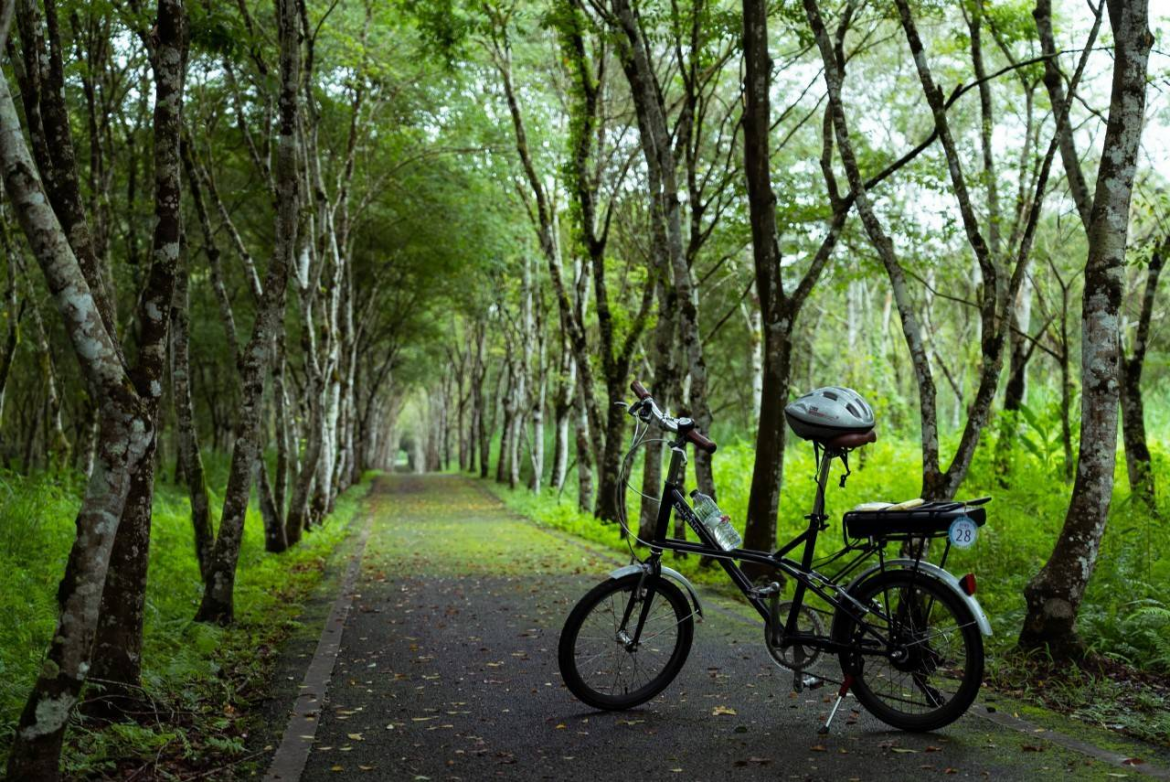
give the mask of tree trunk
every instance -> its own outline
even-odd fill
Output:
[[[30,309],[36,343],[37,360],[40,366],[42,387],[45,397],[45,406],[44,419],[47,425],[45,448],[46,468],[60,470],[69,464],[70,444],[64,431],[61,414],[61,400],[59,395],[52,351],[45,326],[38,308],[34,305]]]
[[[1110,24],[1114,34],[1114,67],[1109,114],[1090,221],[1088,258],[1085,269],[1082,320],[1082,425],[1076,480],[1062,531],[1047,563],[1025,588],[1027,611],[1019,641],[1023,649],[1044,649],[1059,660],[1079,655],[1084,651],[1075,626],[1080,603],[1095,566],[1110,507],[1115,463],[1119,397],[1119,321],[1130,205],[1145,107],[1148,54],[1152,44],[1146,0],[1118,1],[1109,3]]]
[[[515,400],[517,377],[510,354],[507,369],[507,383],[502,402],[503,422],[496,465],[496,474],[495,478],[497,483],[504,483],[510,472],[509,467],[515,410]]]
[[[1131,356],[1121,358],[1121,403],[1124,444],[1129,482],[1132,493],[1137,496],[1151,513],[1158,514],[1154,471],[1147,442],[1141,381],[1159,280],[1164,264],[1166,245],[1165,241],[1152,253],[1147,270],[1147,279]]]
[[[292,546],[299,542],[304,531],[309,527],[311,499],[313,495],[317,476],[317,469],[323,444],[323,436],[320,425],[321,405],[319,398],[311,398],[310,431],[303,455],[302,467],[294,484],[285,521],[285,536],[287,546]]]
[[[1037,0],[1033,15],[1036,23],[1044,59],[1044,83],[1049,95],[1053,113],[1058,115],[1068,111],[1067,104],[1071,103],[1073,95],[1064,95],[1064,76],[1060,68],[1053,32],[1051,16],[1051,0]],[[1090,229],[1092,206],[1088,187],[1085,181],[1076,149],[1073,126],[1066,122],[1058,130],[1059,148],[1069,187],[1069,191],[1086,232]],[[1110,6],[1111,25],[1114,8]]]
[[[559,380],[553,404],[554,416],[554,431],[553,462],[550,483],[558,493],[562,491],[567,474],[569,457],[569,426],[575,393],[576,373],[576,365],[569,352],[566,336],[562,325],[559,363],[557,375]]]
[[[210,580],[195,620],[226,624],[234,620],[233,599],[235,571],[239,555],[253,465],[258,455],[264,381],[268,365],[271,340],[276,330],[282,326],[287,281],[297,243],[299,208],[298,146],[297,142],[298,106],[297,88],[300,76],[300,55],[296,5],[293,0],[276,0],[280,62],[280,120],[276,168],[277,204],[274,251],[265,282],[259,310],[240,370],[242,390],[239,417],[218,537],[210,569]]]
[[[763,333],[760,300],[756,290],[756,283],[753,281],[749,300],[741,303],[741,310],[749,335],[748,345],[749,353],[748,360],[751,382],[751,414],[750,424],[759,420],[764,389],[764,362]],[[850,329],[851,333],[855,330],[853,326],[855,319],[851,313],[850,318]],[[854,290],[851,284],[850,291]]]
[[[488,413],[483,385],[487,372],[486,364],[481,369],[480,385],[477,389],[476,420],[476,436],[478,441],[479,465],[480,478],[487,478],[490,470],[490,440],[491,434],[488,421]]]
[[[7,273],[4,301],[5,309],[6,333],[0,357],[0,432],[2,430],[4,406],[8,381],[19,338],[19,324],[23,311],[18,300],[18,269],[20,265],[15,247],[12,245],[6,220],[0,217],[0,241],[4,253]],[[0,445],[2,445],[2,435],[0,435]]]
[[[1032,291],[1030,280],[1024,280],[1019,299],[1010,310],[1009,359],[1008,379],[1005,389],[1000,425],[996,443],[995,468],[998,483],[1005,488],[1009,488],[1010,456],[1017,434],[1019,410],[1024,406],[1027,387],[1027,367],[1032,354],[1033,346],[1025,337],[1030,328],[1030,306]]]
[[[1154,474],[1152,468],[1151,455],[1147,442],[1144,414],[1144,403],[1140,384],[1141,366],[1130,359],[1123,359],[1121,363],[1121,403],[1124,445],[1128,477],[1131,493],[1141,501],[1150,512],[1157,514]]]
[[[102,596],[100,615],[89,676],[102,682],[107,691],[106,696],[92,714],[113,715],[129,700],[136,700],[135,688],[140,684],[144,618],[149,558],[155,462],[157,439],[153,439],[134,473],[111,555]]]
[[[657,321],[654,334],[653,378],[650,388],[656,400],[663,409],[669,409],[678,397],[679,382],[676,355],[676,317],[677,291],[671,283],[671,269],[660,267],[655,282],[657,301]],[[652,541],[655,530],[664,480],[663,471],[664,435],[658,432],[650,431],[646,445],[643,464],[642,498],[639,511],[638,536],[643,541]],[[686,538],[686,521],[676,515],[675,537]],[[685,553],[675,552],[675,558],[685,558]]]
[[[598,467],[598,484],[595,513],[601,520],[613,522],[620,518],[619,510],[620,504],[619,492],[624,489],[619,480],[620,464],[624,445],[623,436],[627,416],[625,408],[612,404],[607,409],[605,438],[607,442],[602,454],[602,460]],[[610,399],[621,399],[624,395],[624,384],[620,386],[607,383]],[[624,529],[621,536],[627,535]]]
[[[578,411],[575,424],[575,437],[577,464],[578,490],[578,509],[584,513],[591,513],[593,509],[594,480],[593,475],[593,444],[590,437],[589,420],[585,404],[583,391],[578,387]]]
[[[285,382],[286,361],[285,356],[285,340],[283,330],[276,337],[274,362],[272,374],[273,382],[274,422],[276,430],[276,443],[277,447],[275,483],[273,489],[273,498],[278,518],[286,519],[289,474],[294,462],[291,444],[292,437],[288,393]],[[285,544],[287,548],[287,538]]]
[[[528,486],[534,493],[539,494],[543,487],[545,455],[545,437],[544,426],[548,384],[547,371],[547,343],[544,332],[543,306],[537,306],[534,337],[537,341],[536,360],[532,409],[532,439],[530,451],[532,474]]]
[[[133,475],[154,441],[152,405],[157,406],[167,330],[166,324],[177,249],[177,233],[174,257],[156,252],[142,301],[142,347],[139,358],[139,379],[153,379],[148,400],[142,400],[125,368],[117,337],[88,279],[95,271],[92,253],[82,262],[67,237],[72,235],[84,251],[83,227],[74,221],[67,224],[76,231],[66,233],[28,151],[6,78],[0,78],[0,162],[6,193],[45,276],[90,389],[99,402],[101,426],[93,470],[76,521],[76,535],[57,594],[60,613],[45,659],[18,723],[8,759],[9,779],[57,780],[58,762],[66,725],[87,676],[111,554]],[[168,45],[181,37],[182,8],[160,1],[159,45]],[[67,115],[64,120],[31,130],[34,145],[47,146],[49,136],[60,142],[68,135]],[[52,187],[70,203],[80,203],[75,170],[63,171]],[[0,18],[0,44],[4,43],[13,5],[5,2]],[[39,19],[21,9],[21,22],[39,30]],[[26,55],[39,56],[35,44],[25,47]],[[59,143],[55,153],[69,152]],[[34,101],[37,96],[24,94],[26,101]],[[166,228],[156,228],[156,240]]]
[[[822,158],[822,168],[834,208],[833,221],[806,273],[790,296],[784,293],[776,221],[776,198],[771,185],[769,152],[771,61],[768,49],[767,12],[765,0],[743,0],[745,72],[744,153],[755,276],[755,293],[759,301],[763,336],[762,381],[755,457],[745,525],[745,547],[770,550],[776,546],[778,509],[782,481],[786,426],[783,410],[787,403],[791,370],[792,332],[797,318],[835,246],[847,211],[838,202],[830,164]],[[823,157],[828,158],[832,149],[827,116],[824,125]],[[747,570],[750,576],[772,575],[758,567]]]
[[[182,0],[158,0],[157,43],[150,56],[155,77],[154,134],[155,218],[150,275],[139,318],[141,335],[138,362],[132,377],[138,394],[144,401],[153,434],[132,476],[127,499],[112,550],[103,594],[90,674],[131,694],[126,688],[135,688],[140,684],[156,451],[163,375],[165,371],[175,276],[182,250],[181,231],[181,163],[180,148],[183,96],[187,49],[186,21]]]
[[[208,565],[214,545],[214,535],[210,513],[210,506],[200,449],[190,382],[189,331],[189,294],[188,273],[185,263],[177,273],[172,311],[172,377],[173,401],[177,423],[178,446],[189,493],[195,553],[205,584]]]
[[[517,153],[534,201],[534,227],[542,253],[545,258],[564,327],[568,333],[579,378],[578,391],[595,438],[601,438],[603,426],[601,410],[594,396],[593,375],[582,310],[574,310],[562,273],[561,253],[557,233],[557,216],[555,206],[550,200],[530,154],[525,126],[512,78],[512,55],[506,19],[493,18],[493,51],[496,67],[501,79],[512,123]],[[591,135],[588,124],[594,116],[586,110],[578,115],[583,122],[572,123],[573,135],[571,142],[577,150],[584,149],[587,156]],[[603,443],[598,439],[588,443],[599,461]],[[581,227],[592,234],[592,218],[583,215]],[[579,158],[574,160],[574,170],[580,172],[582,168]],[[570,15],[574,23],[580,22],[574,10]],[[486,467],[481,464],[481,472],[486,476]],[[576,62],[583,62],[583,51]],[[581,138],[587,139],[583,148],[580,142]],[[592,82],[587,79],[585,84],[592,87]]]

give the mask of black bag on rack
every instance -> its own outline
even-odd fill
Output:
[[[898,510],[869,510],[851,511],[844,514],[843,522],[846,535],[851,538],[883,538],[936,537],[945,536],[955,520],[965,516],[971,519],[978,528],[986,524],[986,512],[982,506],[989,498],[969,501],[941,501],[929,502],[910,509]]]

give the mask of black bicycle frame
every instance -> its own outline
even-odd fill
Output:
[[[760,594],[737,562],[752,562],[772,567],[791,577],[796,585],[791,608],[786,621],[785,637],[830,652],[859,651],[855,645],[837,642],[829,638],[797,632],[797,618],[809,590],[834,607],[850,612],[863,630],[888,648],[888,639],[861,618],[866,614],[881,613],[872,606],[864,606],[851,598],[839,587],[839,581],[876,553],[884,568],[884,546],[872,541],[848,547],[832,557],[831,561],[851,550],[859,554],[829,579],[813,569],[817,536],[826,528],[825,491],[832,460],[845,457],[846,451],[832,449],[818,450],[817,492],[812,512],[806,516],[808,527],[799,535],[774,552],[738,548],[727,552],[718,546],[709,532],[696,516],[683,495],[686,460],[684,440],[671,443],[671,459],[660,502],[648,565],[648,576],[658,576],[662,551],[668,550],[709,557],[716,560],[754,608],[767,621],[770,615],[768,598]],[[703,541],[699,544],[667,536],[672,513],[678,513]],[[637,644],[652,598],[656,577],[647,577],[642,580],[648,591],[642,605],[637,628],[629,643]],[[629,601],[620,627],[625,628],[631,616],[634,601]],[[804,548],[799,562],[785,556],[803,544]]]

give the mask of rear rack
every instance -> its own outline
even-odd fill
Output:
[[[843,529],[847,539],[873,539],[889,541],[902,541],[914,539],[943,537],[947,534],[952,522],[963,516],[969,517],[979,528],[986,523],[986,511],[982,506],[991,500],[990,496],[972,500],[946,501],[933,501],[910,509],[849,511],[843,515]]]

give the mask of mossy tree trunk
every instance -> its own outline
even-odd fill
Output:
[[[1064,525],[1049,560],[1025,588],[1027,610],[1018,644],[1026,650],[1045,649],[1059,660],[1081,655],[1084,648],[1075,628],[1082,597],[1094,570],[1107,520],[1112,496],[1120,393],[1119,317],[1131,201],[1146,100],[1146,75],[1152,38],[1148,26],[1148,8],[1145,0],[1117,0],[1108,3],[1110,22],[1114,37],[1114,67],[1109,114],[1088,232],[1089,248],[1085,271],[1082,316],[1082,380],[1081,435],[1075,483]]]

